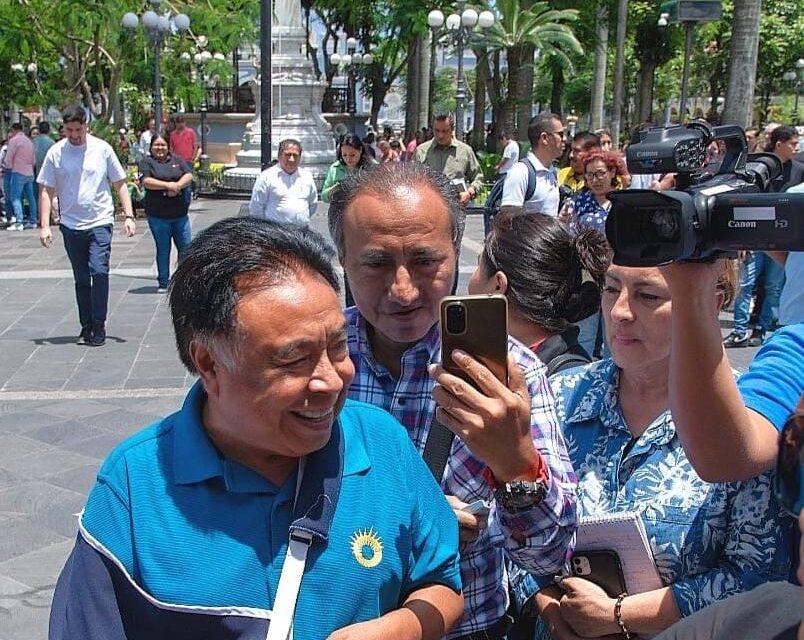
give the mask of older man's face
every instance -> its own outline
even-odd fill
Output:
[[[345,321],[338,297],[330,285],[319,275],[302,272],[275,286],[249,293],[237,303],[237,316],[241,336],[232,371],[222,365],[218,366],[212,383],[207,383],[209,424],[205,413],[205,423],[227,442],[259,456],[300,457],[322,448],[329,441],[334,420],[344,404],[348,387],[354,377],[354,367],[348,353]]]
[[[360,193],[348,207],[344,216],[344,266],[357,307],[375,331],[374,339],[396,351],[403,345],[412,344],[423,338],[437,321],[440,299],[451,292],[456,266],[456,254],[453,246],[450,214],[447,204],[439,193],[424,184],[411,187],[399,186],[391,193],[380,195],[369,192]]]
[[[278,155],[278,162],[280,166],[286,173],[291,174],[297,170],[300,163],[301,154],[301,150],[299,146],[294,144],[286,144]]]

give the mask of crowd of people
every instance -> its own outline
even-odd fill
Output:
[[[604,231],[612,189],[672,187],[673,175],[630,176],[607,131],[578,133],[569,141],[561,117],[548,113],[531,119],[525,158],[510,133],[500,133],[499,207],[486,215],[487,233],[467,293],[505,295],[508,304],[507,371],[501,379],[470,352],[442,350],[439,315],[442,298],[455,292],[467,207],[485,185],[473,148],[456,139],[451,114],[435,115],[431,139],[365,141],[344,136],[322,186],[331,244],[308,226],[320,196],[297,139],[281,140],[277,163],[258,176],[246,215],[219,221],[192,239],[187,212],[195,148],[177,121],[178,138],[152,130],[140,168],[147,220],[156,244],[158,286],[168,297],[180,360],[197,379],[180,409],[118,445],[105,461],[79,520],[78,539],[56,586],[51,613],[50,638],[287,638],[340,640],[447,637],[451,640],[614,638],[795,638],[802,615],[800,587],[792,583],[796,560],[795,517],[803,529],[804,372],[804,252],[759,254],[782,270],[779,292],[765,285],[759,353],[743,376],[735,376],[725,351],[739,341],[721,335],[719,313],[742,293],[750,259],[730,260],[637,268],[613,264]],[[44,247],[52,244],[51,211],[58,198],[59,226],[74,273],[82,342],[98,346],[104,342],[115,190],[124,212],[126,234],[135,234],[136,221],[124,170],[110,145],[88,134],[83,109],[63,112],[65,138],[47,150],[37,173],[20,171],[22,159],[37,158],[32,144],[10,144],[14,195],[36,179],[40,186],[39,234]],[[604,589],[594,572],[572,572],[579,520],[634,513],[644,529],[660,586],[650,590]],[[787,126],[770,131],[767,143],[784,168],[774,190],[795,190],[799,170]],[[352,303],[341,306],[337,260]],[[169,276],[171,241],[179,251],[178,271]],[[764,603],[772,603],[773,622],[763,623]],[[735,617],[758,611],[735,632]]]

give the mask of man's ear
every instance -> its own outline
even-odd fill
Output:
[[[506,274],[500,270],[495,273],[495,292],[505,295],[507,293],[508,285],[508,279]]]
[[[223,366],[215,354],[207,345],[200,341],[194,339],[189,343],[188,353],[191,360],[208,395],[213,396],[217,396],[220,390],[219,377],[220,371]]]

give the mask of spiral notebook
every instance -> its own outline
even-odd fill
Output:
[[[664,586],[656,566],[643,522],[639,514],[635,512],[622,512],[580,517],[577,532],[576,553],[593,550],[610,550],[616,552],[620,560],[628,593],[641,593],[660,588]]]

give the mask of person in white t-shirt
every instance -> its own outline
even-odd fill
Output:
[[[66,109],[62,114],[63,126],[67,136],[52,146],[45,157],[36,182],[42,185],[40,196],[40,241],[45,248],[51,247],[53,239],[50,227],[51,213],[54,198],[58,196],[60,212],[60,227],[66,251],[72,267],[81,329],[78,343],[99,347],[105,343],[109,288],[109,270],[112,234],[114,223],[114,205],[109,183],[114,186],[125,214],[125,233],[132,237],[136,230],[134,214],[126,182],[126,174],[110,144],[87,133],[86,111],[80,105]]]
[[[558,115],[551,113],[541,113],[532,118],[528,127],[528,138],[532,147],[527,156],[527,161],[536,172],[535,189],[532,196],[526,202],[526,195],[530,168],[521,162],[516,162],[506,175],[501,203],[501,210],[522,208],[523,213],[541,213],[555,217],[558,213],[559,195],[557,172],[552,164],[563,152],[565,137],[564,125]]]
[[[519,146],[517,142],[511,138],[509,133],[503,130],[499,134],[498,138],[502,147],[502,157],[499,163],[495,167],[497,174],[501,177],[505,176],[510,169],[519,161]]]
[[[311,216],[315,212],[318,194],[313,178],[309,171],[300,167],[302,148],[300,142],[294,139],[285,139],[279,143],[278,163],[262,172],[255,182],[249,204],[249,216],[307,227]]]

